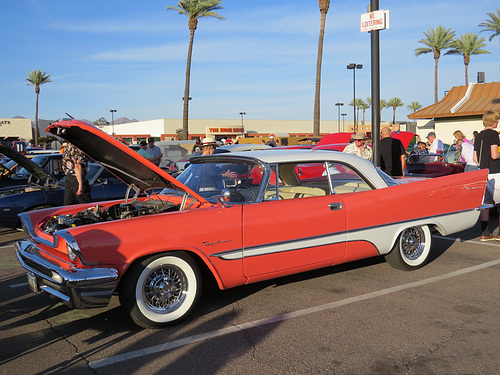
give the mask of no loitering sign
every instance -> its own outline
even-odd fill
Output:
[[[368,13],[361,14],[361,26],[360,28],[361,32],[367,32],[376,30],[389,29],[389,10],[378,10]]]

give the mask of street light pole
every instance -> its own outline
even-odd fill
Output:
[[[246,115],[246,112],[241,112],[239,113],[241,116],[241,124],[243,137],[245,137],[244,122],[244,115]]]
[[[347,114],[348,113],[343,113],[341,114],[342,118],[342,130],[345,131],[345,117]]]
[[[108,111],[111,112],[112,118],[112,136],[116,135],[115,134],[114,129],[114,113],[118,112],[116,111],[118,110],[112,109]]]
[[[338,128],[340,128],[340,116],[341,106],[345,105],[344,104],[344,103],[337,102],[339,103],[335,103],[335,104],[338,108]],[[339,130],[340,132],[340,129]]]
[[[362,69],[363,65],[361,64],[351,63],[347,65],[347,69],[349,70],[353,70],[353,94],[354,98],[353,102],[354,114],[354,132],[357,132],[357,128],[356,109],[356,104],[355,99],[356,101],[355,86],[355,73],[356,69]]]

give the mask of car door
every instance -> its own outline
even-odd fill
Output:
[[[254,277],[276,273],[287,274],[321,267],[333,264],[335,259],[344,257],[346,249],[346,217],[344,203],[340,195],[331,195],[325,169],[322,163],[296,165],[294,169],[297,187],[291,186],[289,178],[286,184],[270,181],[269,191],[262,202],[243,206],[243,238],[244,272],[246,277]],[[303,193],[310,187],[317,190],[319,185],[324,187],[323,195],[314,196]],[[300,179],[300,172],[306,169],[307,181]],[[298,192],[290,196],[284,194],[288,191]],[[283,172],[276,168],[277,175]],[[271,192],[277,187],[276,194]]]

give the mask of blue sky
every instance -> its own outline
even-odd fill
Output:
[[[68,114],[93,121],[101,117],[110,118],[109,109],[116,109],[115,119],[121,117],[143,121],[161,118],[182,118],[182,104],[189,33],[186,17],[165,9],[169,5],[177,5],[175,0],[89,0],[82,2],[63,0],[3,0],[0,4],[0,20],[2,27],[0,69],[0,118],[19,116],[35,119],[35,92],[25,81],[28,71],[39,69],[51,75],[53,81],[40,87],[40,119],[56,119]],[[196,30],[192,65],[190,118],[239,119],[239,112],[246,111],[246,119],[312,120],[320,14],[317,0],[223,0],[221,14],[227,20],[201,19]],[[432,54],[413,56],[427,29],[441,25],[454,29],[458,35],[473,32],[485,37],[490,55],[473,56],[469,68],[469,81],[475,81],[477,71],[485,71],[487,82],[500,81],[500,45],[498,37],[489,42],[490,33],[482,32],[478,24],[488,19],[487,12],[494,12],[499,2],[491,0],[416,1],[380,0],[380,8],[390,10],[390,28],[380,32],[381,58],[381,98],[387,100],[393,97],[400,97],[405,105],[397,110],[397,120],[407,120],[409,102],[416,101],[425,106],[432,104],[434,95],[434,60]],[[326,21],[321,90],[321,120],[337,120],[336,102],[345,102],[342,112],[347,113],[346,120],[352,120],[353,110],[348,104],[353,98],[352,72],[345,68],[351,61],[365,66],[356,72],[356,96],[365,99],[370,96],[370,35],[360,32],[360,14],[366,12],[368,1],[332,0]],[[439,98],[452,87],[464,84],[464,65],[462,56],[448,55],[439,59]],[[383,109],[382,120],[392,120],[392,109]]]

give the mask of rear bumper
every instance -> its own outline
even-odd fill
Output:
[[[85,308],[91,308],[107,306],[109,302],[116,285],[118,277],[118,271],[112,268],[92,268],[78,269],[68,262],[68,268],[63,268],[54,262],[50,262],[51,255],[40,250],[34,243],[29,240],[25,239],[17,242],[15,247],[17,256],[23,268],[27,270],[31,287],[36,292],[45,292],[52,295],[71,307],[80,309]]]

